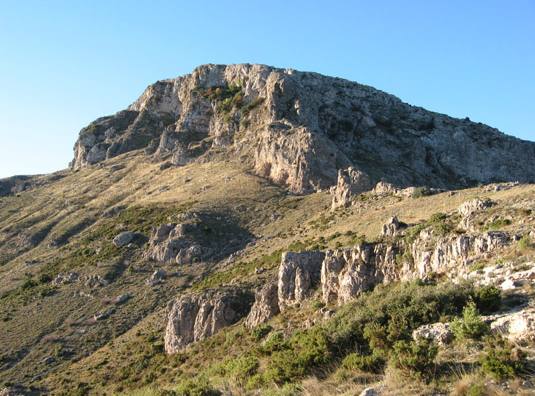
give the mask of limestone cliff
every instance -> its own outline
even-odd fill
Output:
[[[336,184],[338,171],[351,167],[369,181],[369,187],[381,180],[399,187],[422,185],[438,188],[450,188],[497,181],[535,182],[535,167],[530,159],[535,155],[535,144],[508,136],[491,127],[465,119],[457,119],[406,104],[396,97],[357,83],[314,73],[275,68],[262,65],[239,64],[235,65],[206,65],[196,68],[191,74],[154,83],[127,109],[114,115],[98,119],[82,130],[74,148],[75,157],[71,165],[75,169],[94,164],[132,150],[143,149],[156,160],[168,160],[178,166],[208,155],[220,154],[241,159],[257,173],[297,193],[316,191]]]

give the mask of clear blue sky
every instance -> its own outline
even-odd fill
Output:
[[[40,1],[0,0],[0,177],[16,174],[42,173],[64,168],[72,156],[72,147],[79,130],[95,118],[121,110],[134,101],[149,83],[189,72],[197,65],[205,63],[259,63],[319,72],[361,82],[394,94],[407,102],[433,110],[486,123],[521,138],[535,140],[535,0],[351,1],[237,1],[111,1]]]

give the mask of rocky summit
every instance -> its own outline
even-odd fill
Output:
[[[314,73],[256,65],[202,65],[188,75],[154,83],[126,110],[98,119],[80,131],[70,168],[49,175],[15,176],[0,180],[0,395],[448,395],[526,395],[535,393],[535,194],[535,143],[513,138],[485,125],[432,112],[402,102],[396,97],[361,84]]]

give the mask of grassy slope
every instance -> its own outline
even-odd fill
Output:
[[[163,170],[134,152],[108,161],[104,166],[67,174],[64,178],[40,188],[0,199],[0,250],[3,263],[0,268],[0,380],[48,387],[56,392],[79,389],[81,393],[90,388],[96,393],[130,389],[153,383],[168,387],[181,379],[185,372],[194,373],[218,360],[250,350],[257,342],[239,324],[192,348],[183,356],[166,357],[162,352],[162,345],[165,305],[172,297],[191,286],[195,289],[236,281],[253,286],[274,275],[279,252],[289,247],[298,248],[319,244],[330,247],[350,245],[359,234],[374,239],[386,219],[396,213],[406,223],[417,223],[437,212],[451,212],[467,199],[477,196],[486,196],[503,203],[533,206],[534,186],[524,186],[505,191],[489,193],[477,188],[416,199],[362,197],[356,206],[330,213],[330,198],[326,191],[302,197],[293,196],[257,177],[250,175],[233,162],[213,162]],[[115,249],[110,240],[123,228],[147,232],[151,226],[174,220],[180,214],[188,211],[205,211],[230,214],[237,224],[258,238],[236,262],[178,268],[172,265],[163,266],[172,276],[162,285],[152,289],[143,284],[155,265],[142,259],[142,249]],[[42,275],[53,277],[58,273],[72,270],[86,275],[98,274],[112,281],[106,287],[91,289],[79,283],[54,287]],[[300,311],[292,311],[273,320],[275,328],[298,327],[309,317],[317,314],[311,305]],[[110,299],[128,291],[133,298],[117,307],[109,319],[95,322],[91,320],[93,315],[112,306]],[[113,218],[103,218],[102,213],[112,205],[125,205],[128,210]],[[526,228],[533,225],[533,216],[516,217],[510,228]],[[502,216],[517,216],[515,210],[496,209]],[[36,234],[41,241],[34,248],[26,241]],[[257,265],[271,269],[261,275],[255,275],[254,269]],[[58,248],[48,246],[55,240],[67,242]],[[114,172],[112,166],[122,164],[127,166]]]

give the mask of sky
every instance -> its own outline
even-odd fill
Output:
[[[523,139],[535,141],[535,0],[497,1],[493,0],[377,1],[226,0],[208,1],[120,0],[64,1],[0,0],[0,177],[22,174],[47,173],[67,167],[79,130],[95,119],[124,109],[137,98],[149,83],[187,73],[202,63],[258,63],[322,73],[363,83],[393,94],[405,101],[434,111],[485,123]]]

